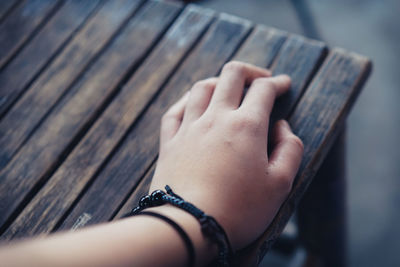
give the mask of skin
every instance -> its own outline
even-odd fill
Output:
[[[267,155],[269,120],[275,99],[289,90],[290,77],[283,75],[272,77],[268,70],[239,62],[229,62],[224,67],[219,77],[199,81],[176,103],[163,116],[161,125],[159,158],[150,191],[161,189],[167,184],[178,194],[216,219],[224,228],[235,251],[241,249],[259,237],[271,222],[290,190],[302,157],[303,145],[300,139],[293,134],[287,122],[282,120],[277,122],[273,129],[271,144],[273,153]],[[73,233],[62,233],[0,247],[0,262],[8,266],[179,266],[184,266],[188,259],[184,244],[179,235],[167,224],[159,219],[147,216],[137,216],[118,221],[87,228]],[[202,266],[210,262],[217,254],[217,247],[202,236],[198,222],[189,214],[177,208],[166,205],[150,209],[174,220],[188,233],[195,246],[197,266]],[[245,86],[250,87],[243,99]]]

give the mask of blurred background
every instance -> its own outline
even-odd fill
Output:
[[[331,47],[337,46],[369,56],[374,63],[373,71],[350,115],[347,126],[347,180],[348,258],[349,266],[400,266],[400,180],[400,148],[398,139],[400,135],[400,106],[397,102],[400,98],[400,54],[399,50],[400,38],[400,0],[394,0],[263,0],[204,0],[195,2],[202,6],[248,18],[252,21],[325,41]],[[273,253],[269,253],[264,260],[264,266],[288,266],[288,260]]]

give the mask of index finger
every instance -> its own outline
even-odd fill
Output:
[[[230,61],[232,62],[227,63],[223,68],[210,103],[210,107],[227,107],[232,109],[236,109],[239,105],[242,98],[243,93],[245,85],[251,83],[255,79],[262,77],[267,77],[271,76],[270,71],[266,69],[257,67],[253,65],[247,63],[235,61]]]
[[[241,105],[238,111],[242,111],[249,115],[259,119],[262,124],[266,123],[266,129],[269,125],[269,121],[273,106],[276,98],[281,95],[288,91],[290,87],[291,81],[290,77],[286,75],[279,75],[273,77],[265,78],[261,78],[254,80],[245,96]]]

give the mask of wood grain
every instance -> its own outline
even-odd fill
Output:
[[[18,4],[19,0],[2,0],[4,1],[0,1],[0,24],[4,18],[5,18],[12,9],[13,8]]]
[[[59,229],[66,229],[71,228],[79,217],[84,213],[90,214],[91,220],[86,224],[92,224],[111,219],[116,209],[128,195],[153,162],[158,152],[158,135],[161,116],[169,106],[173,103],[196,81],[216,74],[224,62],[227,61],[251,28],[249,23],[234,17],[223,15],[212,26],[206,35],[177,71],[170,81],[136,124],[113,157],[69,215]]]
[[[67,91],[73,84],[107,47],[117,31],[138,7],[140,1],[118,0],[106,2],[101,8],[74,37],[68,45],[44,71],[25,93],[9,111],[0,123],[0,165],[0,170],[8,163],[16,152],[27,139],[47,113]],[[47,43],[51,43],[52,35],[40,37],[38,45],[30,45],[0,74],[0,94],[12,95],[14,91],[21,91],[29,80],[24,78],[35,70],[43,53],[39,53],[39,60],[35,60],[38,46],[42,46],[46,49]],[[80,0],[72,2],[71,14],[66,14],[69,20],[77,20],[79,12],[74,16],[74,9],[84,9],[86,5],[82,5]],[[56,24],[49,23],[50,31],[59,31]],[[86,1],[83,3],[91,3],[96,1]],[[17,69],[21,69],[20,74]],[[38,36],[42,35],[42,31]]]
[[[276,29],[267,27],[262,25],[257,25],[246,41],[241,47],[234,57],[234,60],[246,62],[257,66],[264,67],[270,67],[270,66],[287,38],[287,33]]]
[[[151,50],[153,44],[161,37],[165,30],[177,15],[180,8],[175,5],[160,2],[146,1],[146,3],[126,26],[121,34],[116,37],[107,51],[99,59],[68,92],[30,139],[19,151],[13,159],[0,173],[0,214],[0,225],[4,228],[31,198],[48,178],[94,121],[101,113],[120,88],[121,84],[142,61],[143,57]]]
[[[62,5],[58,11],[30,41],[0,73],[0,119],[8,109],[24,91],[26,87],[57,54],[70,39],[79,27],[93,11],[95,7],[99,4],[100,0],[88,1],[84,2],[77,0],[69,0],[66,4]]]
[[[212,12],[199,12],[197,8],[188,6],[171,27],[152,53],[146,59],[142,65],[113,101],[104,113],[98,120],[48,182],[38,193],[4,234],[3,238],[13,238],[47,232],[53,229],[93,176],[99,169],[129,128],[138,117],[147,104],[158,90],[173,72],[184,56],[197,41],[211,21],[212,17]]]
[[[25,1],[14,9],[0,25],[0,71],[6,63],[12,58],[29,38],[40,28],[41,24],[45,23],[46,19],[56,12],[62,3],[61,1],[49,0],[32,0],[28,1]]]
[[[284,44],[278,55],[279,60],[275,61],[272,67],[273,73],[274,75],[283,74],[288,74],[292,80],[291,87],[288,93],[277,99],[275,106],[278,107],[274,109],[271,118],[272,124],[279,119],[286,118],[294,107],[323,60],[326,56],[327,52],[326,44],[318,41],[308,39],[298,35],[291,35]]]
[[[293,113],[289,119],[292,129],[303,141],[305,148],[303,160],[291,192],[271,224],[267,230],[255,245],[258,248],[257,255],[260,261],[268,250],[282,231],[298,204],[301,198],[306,191],[314,176],[325,157],[341,128],[355,100],[368,76],[371,69],[371,62],[365,57],[339,49],[334,49],[330,54],[297,105]]]
[[[116,215],[111,219],[115,220],[119,219],[124,215],[130,211],[135,207],[137,206],[141,197],[147,195],[149,192],[150,185],[153,177],[156,165],[156,163],[153,163],[142,179],[140,181],[136,188],[134,186],[134,191],[129,197],[127,201],[125,201],[120,209],[116,209]]]

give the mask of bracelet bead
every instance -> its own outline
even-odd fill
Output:
[[[146,195],[147,196],[143,196],[139,201],[139,207],[141,208],[150,207],[151,203],[151,201],[150,196]]]
[[[163,197],[165,194],[166,193],[161,190],[157,190],[153,192],[150,197],[151,201],[151,204],[155,206],[158,206],[164,204]]]

